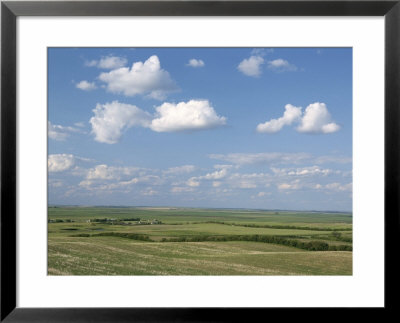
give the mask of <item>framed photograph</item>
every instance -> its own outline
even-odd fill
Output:
[[[41,2],[3,1],[1,8],[2,33],[1,132],[1,320],[6,322],[33,321],[71,322],[182,321],[231,321],[271,309],[323,308],[328,309],[359,308],[394,309],[396,303],[390,292],[398,283],[393,258],[399,226],[398,179],[399,165],[399,110],[400,4],[396,1],[205,1]]]

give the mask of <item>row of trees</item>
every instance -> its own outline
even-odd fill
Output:
[[[318,227],[299,226],[287,225],[268,225],[254,224],[236,223],[232,222],[214,221],[208,221],[206,222],[193,222],[192,224],[210,223],[217,224],[229,225],[245,227],[262,228],[283,229],[308,230],[311,231],[352,231],[352,228],[340,228]]]
[[[153,242],[148,235],[137,234],[133,233],[113,232],[101,232],[103,233],[93,234],[89,234],[83,233],[79,234],[71,235],[71,237],[87,237],[106,236],[112,236],[126,238],[134,240],[146,241]]]
[[[313,251],[352,251],[352,246],[348,245],[329,245],[328,243],[321,241],[307,241],[307,242],[294,239],[289,239],[286,237],[263,235],[224,235],[220,236],[200,235],[198,236],[185,236],[170,238],[163,238],[160,242],[189,242],[222,241],[247,241],[269,243],[282,245]],[[143,241],[154,242],[148,235],[137,234],[133,233],[113,232],[101,232],[103,233],[93,234],[92,235],[84,233],[73,235],[70,236],[75,237],[86,237],[107,236],[111,236]]]
[[[70,219],[49,219],[48,222],[51,223],[69,223],[76,222]]]
[[[191,236],[189,237],[185,236],[173,238],[164,238],[160,241],[165,242],[191,242],[214,241],[248,241],[270,243],[278,244],[313,251],[334,251],[338,250],[345,251],[352,251],[352,246],[346,245],[330,246],[328,243],[320,241],[311,241],[307,242],[301,241],[294,239],[288,239],[283,237],[263,235],[232,235],[214,236],[203,235],[199,236]]]

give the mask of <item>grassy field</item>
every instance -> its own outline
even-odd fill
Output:
[[[48,275],[55,275],[352,275],[352,214],[344,213],[294,212],[230,209],[149,208],[67,207],[48,207]]]

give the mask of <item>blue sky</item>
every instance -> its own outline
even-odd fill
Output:
[[[352,211],[352,52],[351,48],[48,48],[48,144],[49,204],[78,205],[168,206]]]

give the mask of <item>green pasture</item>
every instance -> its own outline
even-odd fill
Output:
[[[352,215],[344,213],[291,212],[250,210],[163,208],[54,207],[48,207],[48,274],[53,275],[352,275],[352,251],[331,251],[333,250],[351,250],[352,242]],[[329,251],[311,251],[280,244],[281,241],[293,240],[306,243],[315,241],[327,244]],[[256,236],[277,237],[277,243],[255,242],[251,239]],[[189,242],[198,237],[223,240],[224,237],[247,241],[215,241]],[[147,237],[148,241],[135,240],[136,235]],[[184,242],[170,242],[183,237]],[[149,224],[154,220],[162,223]],[[141,219],[139,223],[130,219]],[[346,249],[335,249],[347,245]],[[102,222],[98,219],[108,219]],[[104,234],[109,236],[98,236]]]
[[[176,208],[149,208],[85,207],[48,207],[49,219],[64,219],[68,218],[80,221],[89,219],[106,217],[119,219],[133,217],[139,217],[143,219],[152,219],[156,218],[166,223],[173,223],[205,221],[225,221],[249,223],[270,223],[281,224],[285,223],[315,225],[315,223],[346,227],[352,223],[352,215],[348,213],[334,213],[300,212],[244,210],[214,209]]]
[[[314,231],[304,230],[282,229],[258,228],[236,226],[217,224],[203,223],[176,225],[170,225],[166,224],[160,225],[135,225],[125,226],[119,225],[97,224],[57,223],[49,223],[49,232],[57,234],[68,235],[76,233],[92,233],[108,231],[126,232],[149,235],[151,238],[174,237],[196,235],[206,234],[211,235],[230,235],[234,234],[241,235],[249,234],[270,235],[278,235],[291,236],[293,235],[308,236],[329,235],[330,231]]]
[[[141,242],[111,237],[77,238],[73,240],[59,237],[50,239],[49,247],[48,274],[53,275],[352,275],[352,252],[321,252],[303,251],[299,249],[270,244],[247,242],[210,242],[188,243],[159,243]]]

